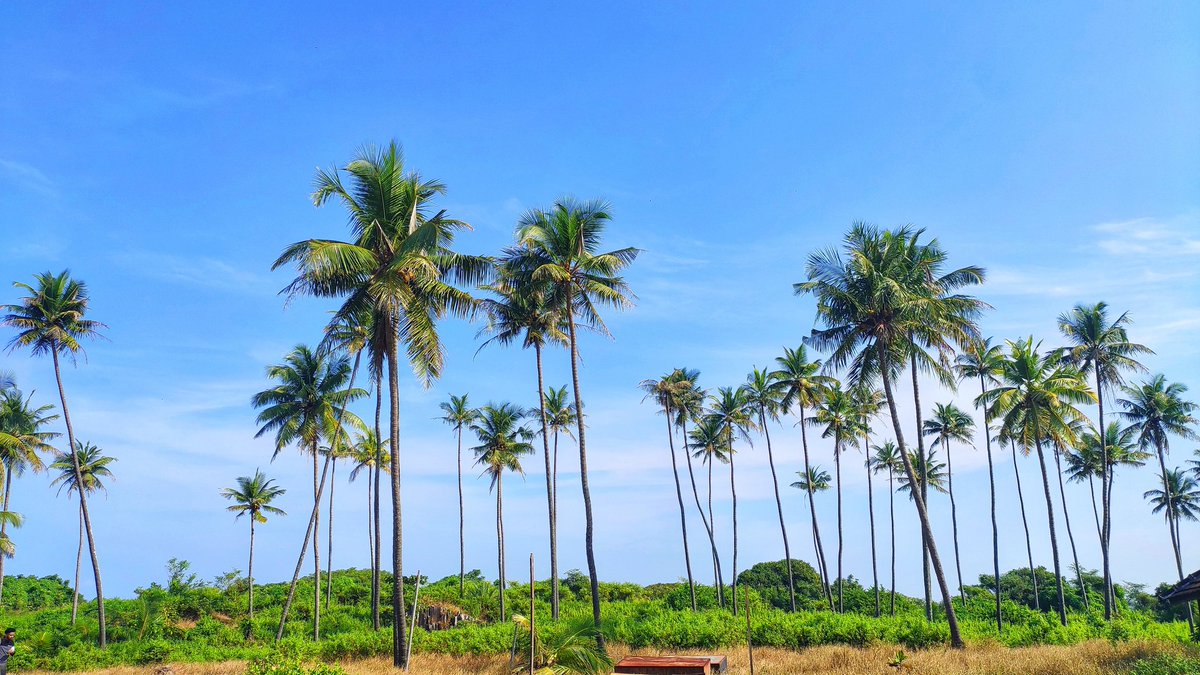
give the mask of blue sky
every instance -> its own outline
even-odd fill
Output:
[[[304,526],[307,463],[293,451],[270,463],[271,442],[256,438],[250,395],[266,386],[263,370],[298,342],[316,342],[329,303],[278,297],[290,276],[268,268],[284,245],[307,237],[344,235],[344,215],[333,206],[314,209],[307,197],[315,168],[345,163],[360,144],[401,141],[411,166],[450,186],[440,205],[476,228],[460,240],[463,251],[493,253],[508,242],[519,213],[565,194],[611,200],[615,216],[609,242],[645,249],[627,276],[639,297],[637,309],[608,318],[615,340],[588,336],[581,345],[601,577],[642,582],[673,580],[684,574],[662,422],[636,389],[637,381],[684,365],[701,369],[705,386],[732,385],[800,340],[814,326],[812,301],[791,295],[809,252],[835,242],[854,219],[926,227],[962,263],[988,267],[986,332],[1001,338],[1034,335],[1058,344],[1054,318],[1077,302],[1105,301],[1134,317],[1133,337],[1157,350],[1145,363],[1200,392],[1200,222],[1200,7],[1185,3],[1058,3],[1053,7],[800,3],[610,3],[366,7],[332,13],[328,4],[298,3],[285,11],[254,5],[4,5],[0,13],[0,268],[8,281],[67,268],[91,285],[94,316],[110,327],[65,378],[78,434],[118,458],[117,479],[93,509],[107,589],[121,595],[162,576],[167,558],[187,558],[205,578],[244,565],[245,525],[226,514],[218,490],[260,466],[290,490],[282,505],[291,513],[260,530],[257,578],[274,581],[290,572]],[[476,325],[448,320],[446,376],[429,391],[405,380],[402,399],[407,567],[438,577],[456,572],[453,439],[433,418],[448,393],[469,392],[473,401],[535,402],[532,353],[476,347]],[[27,517],[10,572],[70,575],[76,537],[73,506],[49,490],[44,475],[18,479],[13,507]],[[1170,577],[1165,529],[1140,498],[1154,479],[1148,468],[1117,477],[1114,572],[1118,580],[1156,583]],[[741,565],[782,557],[765,454],[759,440],[738,458]],[[990,570],[983,439],[955,457],[966,578]],[[537,553],[546,572],[544,477],[531,457],[526,480],[505,490],[509,555]],[[335,565],[366,566],[365,487],[338,481]],[[857,460],[846,465],[847,571],[870,579],[864,475]],[[468,479],[468,565],[494,575],[493,499],[473,472]],[[577,475],[565,459],[560,518],[561,569],[585,568]],[[906,500],[897,500],[899,588],[914,594],[920,588],[915,519]],[[1024,564],[1010,463],[1000,462],[1002,565]],[[0,360],[39,401],[56,402],[48,362],[6,352]],[[1085,566],[1100,565],[1086,490],[1068,485],[1075,538]],[[1038,564],[1051,565],[1035,462],[1021,460]],[[798,492],[783,488],[793,552],[811,561],[806,508]],[[772,433],[783,482],[800,466],[798,431],[789,419]],[[700,523],[689,511],[695,569],[705,581]],[[547,355],[549,382],[569,381],[564,352]],[[717,489],[718,535],[729,536],[728,496]],[[827,540],[835,530],[832,494],[818,501]],[[936,536],[949,554],[948,509],[939,504]],[[971,399],[927,386],[924,402]],[[1200,548],[1185,534],[1185,567],[1200,564]],[[1179,464],[1195,445],[1175,440],[1173,459]],[[815,442],[816,462],[832,464],[829,445]]]

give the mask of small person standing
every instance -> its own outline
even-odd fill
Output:
[[[3,638],[0,638],[0,675],[6,675],[8,660],[15,652],[15,639],[16,629],[10,628],[5,631]]]

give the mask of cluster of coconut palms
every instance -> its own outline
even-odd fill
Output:
[[[818,325],[799,347],[785,350],[772,371],[754,368],[740,387],[700,388],[696,370],[679,368],[640,386],[665,414],[673,468],[677,466],[675,432],[681,435],[695,507],[709,540],[719,602],[724,584],[711,509],[713,464],[728,464],[732,507],[733,610],[737,611],[737,499],[734,462],[736,442],[759,432],[765,440],[788,570],[789,597],[795,610],[794,579],[770,428],[790,414],[800,425],[803,466],[792,486],[806,492],[816,565],[830,610],[843,611],[843,455],[858,444],[865,455],[876,616],[882,612],[876,550],[872,475],[887,474],[892,532],[891,612],[895,610],[895,491],[909,495],[921,523],[926,615],[933,619],[933,583],[937,583],[954,644],[961,644],[950,587],[929,521],[929,490],[948,493],[958,595],[966,601],[959,551],[958,514],[953,485],[952,448],[972,445],[978,422],[952,403],[937,403],[928,414],[921,406],[920,376],[931,376],[952,391],[961,383],[980,387],[974,399],[988,458],[997,629],[1002,626],[994,451],[1009,446],[1016,470],[1017,453],[1037,455],[1046,505],[1061,622],[1067,621],[1051,474],[1055,475],[1081,596],[1088,602],[1066,503],[1062,478],[1089,483],[1103,560],[1104,614],[1110,619],[1116,607],[1109,556],[1113,481],[1116,468],[1142,465],[1150,456],[1158,457],[1162,487],[1145,495],[1168,522],[1176,565],[1182,579],[1179,522],[1198,517],[1200,461],[1191,472],[1166,467],[1170,435],[1194,440],[1195,405],[1183,399],[1187,387],[1158,375],[1132,387],[1125,382],[1126,373],[1146,371],[1136,358],[1151,351],[1127,338],[1128,314],[1111,319],[1105,303],[1076,306],[1057,321],[1066,346],[1048,348],[1031,337],[996,344],[982,335],[977,322],[988,306],[963,290],[985,281],[982,267],[946,268],[947,256],[936,240],[923,240],[923,231],[903,227],[891,231],[856,223],[840,248],[813,253],[807,264],[807,280],[794,285],[796,293],[816,298]],[[837,494],[837,550],[833,570],[827,561],[813,494],[829,489],[832,480]],[[832,443],[835,476],[810,461],[808,432],[811,426]],[[912,380],[915,424],[905,429],[894,394],[905,372]],[[674,472],[686,569],[695,605],[695,592],[686,532],[687,512],[678,470]],[[708,506],[703,507],[691,461],[694,456],[708,466]],[[1019,471],[1016,480],[1036,598],[1036,579]],[[1105,416],[1104,400],[1116,394],[1123,425]],[[804,345],[829,355],[824,362],[810,357]],[[1094,423],[1080,406],[1098,405]],[[873,427],[881,416],[891,425]],[[1095,497],[1095,482],[1100,482],[1099,506]]]

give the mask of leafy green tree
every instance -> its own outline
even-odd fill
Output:
[[[890,614],[895,617],[896,575],[895,571],[896,549],[894,495],[895,495],[894,475],[900,464],[898,449],[893,441],[887,441],[883,445],[873,446],[874,453],[869,463],[874,472],[887,472],[888,478],[890,539],[891,549],[890,567],[891,571],[890,598]]]
[[[811,611],[820,610],[825,606],[825,600],[821,577],[813,567],[801,560],[781,561],[758,563],[740,573],[738,581],[739,585],[753,589],[761,598],[773,607],[783,610],[791,610],[793,597],[799,596],[800,607]],[[794,584],[795,595],[792,590],[788,584]]]
[[[467,393],[460,396],[451,395],[449,400],[438,404],[443,413],[441,420],[453,429],[457,437],[457,472],[459,507],[460,560],[459,591],[460,598],[465,592],[465,527],[464,504],[462,481],[462,442],[463,428],[471,425],[481,413],[477,410],[469,406]]]
[[[507,586],[505,572],[502,477],[506,470],[524,475],[520,460],[522,455],[530,454],[535,450],[529,441],[534,435],[520,423],[527,413],[511,403],[487,404],[478,411],[478,415],[470,424],[470,428],[476,435],[480,444],[472,448],[477,458],[477,464],[482,465],[491,482],[491,489],[495,491],[497,500],[497,528],[500,622],[505,621],[505,590]]]
[[[7,388],[0,387],[0,462],[4,470],[4,482],[2,504],[0,511],[9,512],[13,478],[22,474],[28,469],[38,473],[45,468],[40,455],[56,452],[48,442],[61,435],[44,429],[48,424],[58,419],[58,415],[50,413],[55,409],[52,405],[33,406],[31,395],[25,398],[15,385]],[[0,555],[0,600],[3,596],[5,575],[4,566],[7,555]],[[7,541],[7,523],[0,523],[0,542]]]
[[[991,344],[991,337],[969,342],[956,358],[955,371],[960,380],[979,380],[981,395],[986,395],[989,387],[998,384],[998,377],[1002,371],[1003,354],[1000,346]],[[994,578],[1000,578],[999,555],[999,532],[997,522],[996,497],[996,487],[991,442],[991,428],[986,422],[983,426],[985,434],[985,443],[989,473],[990,514],[992,530]],[[1003,631],[1003,620],[1001,610],[1001,594],[998,590],[995,594],[995,619],[998,631]],[[982,403],[976,401],[975,405],[978,409]]]
[[[312,200],[317,207],[335,199],[347,209],[353,242],[312,239],[289,245],[275,262],[273,268],[295,264],[300,273],[284,292],[344,299],[334,319],[369,313],[380,338],[371,340],[372,362],[387,364],[390,427],[389,442],[392,512],[393,616],[404,616],[403,540],[400,485],[399,352],[401,345],[415,374],[426,386],[441,375],[445,354],[436,323],[445,316],[471,317],[478,307],[474,297],[452,284],[478,285],[489,280],[493,269],[491,259],[460,254],[452,249],[456,233],[470,226],[447,216],[444,209],[431,214],[430,203],[445,192],[445,185],[407,170],[400,148],[394,141],[384,148],[366,146],[342,169],[318,170]],[[400,621],[393,632],[393,665],[406,666],[406,629]]]
[[[837,612],[844,612],[843,573],[844,531],[843,524],[841,466],[841,456],[860,432],[861,426],[857,409],[851,396],[838,385],[834,385],[826,389],[824,398],[818,402],[814,416],[808,420],[810,425],[823,427],[822,437],[834,441],[834,449],[838,536],[838,543],[836,565],[837,572],[836,579],[838,595]]]
[[[732,500],[732,523],[733,545],[732,570],[732,610],[734,615],[738,615],[737,587],[738,531],[737,506],[737,494],[735,481],[734,442],[735,435],[749,442],[749,431],[756,428],[753,418],[752,406],[744,391],[730,387],[719,387],[717,394],[710,399],[710,416],[716,421],[725,437],[724,445],[728,464],[730,469],[730,484]]]
[[[1136,359],[1140,355],[1153,353],[1148,347],[1128,340],[1127,327],[1132,321],[1126,312],[1110,322],[1107,303],[1100,302],[1093,305],[1079,304],[1058,318],[1059,330],[1072,345],[1063,349],[1066,360],[1094,378],[1098,411],[1096,429],[1106,428],[1104,413],[1104,399],[1105,393],[1123,384],[1123,371],[1146,371]],[[1111,490],[1108,474],[1101,473],[1102,533],[1101,544],[1105,585],[1105,619],[1112,619],[1114,592],[1110,561],[1111,511]],[[1102,458],[1101,467],[1109,466],[1108,460]]]
[[[1057,436],[1066,444],[1074,444],[1078,437],[1071,423],[1086,420],[1076,405],[1095,402],[1096,398],[1085,382],[1079,371],[1064,363],[1059,353],[1053,352],[1043,355],[1039,353],[1039,344],[1030,339],[1009,343],[1009,354],[1003,362],[1002,384],[981,398],[989,404],[988,421],[1001,420],[1000,442],[1012,439],[1027,451],[1036,449],[1042,474],[1058,598],[1058,610],[1061,623],[1067,624],[1066,608],[1050,484],[1043,451],[1043,440]]]
[[[781,389],[780,408],[784,414],[796,409],[800,425],[805,472],[811,468],[806,430],[806,410],[815,408],[824,395],[825,390],[837,382],[834,378],[821,374],[821,360],[808,361],[805,346],[801,345],[795,349],[785,348],[783,356],[776,358],[777,369],[771,374]],[[823,554],[819,554],[818,567],[822,577],[829,610],[833,610],[832,594]],[[813,493],[806,491],[808,500],[814,538],[814,549],[820,550],[817,540],[819,529]]]
[[[74,364],[77,356],[83,349],[81,341],[100,336],[100,329],[107,327],[100,322],[86,318],[90,300],[85,282],[70,278],[69,271],[65,270],[57,275],[47,272],[36,275],[34,285],[14,281],[14,287],[27,293],[19,303],[0,307],[6,313],[1,321],[19,332],[9,343],[10,352],[17,347],[28,347],[34,356],[50,354],[52,360],[69,447],[76,448],[76,441],[61,375],[60,354],[66,354]],[[79,492],[81,513],[85,530],[96,589],[99,627],[98,644],[102,650],[107,646],[107,626],[101,576],[85,491]],[[74,468],[76,483],[85,483],[80,468],[77,464]],[[78,454],[68,452],[73,462]]]
[[[254,610],[253,591],[254,587],[253,568],[255,532],[255,523],[267,523],[266,514],[285,516],[286,512],[272,505],[273,501],[286,493],[285,489],[276,485],[274,480],[266,477],[261,470],[256,470],[254,476],[244,476],[237,478],[237,487],[223,488],[220,495],[234,502],[226,510],[236,513],[236,519],[248,514],[250,525],[249,554],[247,575],[248,589],[248,615],[253,620]]]
[[[716,462],[728,462],[729,449],[728,440],[721,419],[706,414],[695,421],[695,425],[689,433],[689,440],[687,446],[693,456],[707,466],[707,504],[708,514],[707,519],[710,538],[713,548],[714,563],[717,569],[716,580],[718,602],[723,608],[724,604],[723,591],[723,580],[720,573],[720,565],[715,542],[715,521],[712,508],[713,486],[712,488],[713,466]]]
[[[946,467],[947,489],[950,499],[955,562],[959,583],[960,596],[965,606],[966,596],[963,586],[958,537],[958,527],[956,503],[954,498],[951,441],[971,445],[974,432],[974,422],[970,415],[953,404],[945,404],[937,403],[935,407],[933,417],[924,421],[923,428],[924,435],[933,437],[934,441],[930,445],[931,449],[940,446],[944,449],[946,456]]]
[[[904,439],[892,383],[906,361],[925,353],[917,345],[934,345],[940,352],[950,348],[946,341],[966,338],[963,322],[979,307],[974,298],[948,295],[960,286],[982,279],[982,270],[967,267],[944,275],[941,271],[947,256],[933,244],[918,245],[921,232],[903,228],[888,233],[866,224],[856,223],[845,237],[845,259],[833,248],[812,254],[806,267],[807,281],[793,285],[798,294],[812,294],[817,300],[817,321],[823,328],[814,330],[806,342],[816,348],[830,353],[826,368],[847,370],[850,383],[868,383],[881,378],[906,476],[915,483],[916,479]],[[927,549],[945,607],[952,647],[961,648],[963,643],[949,589],[933,537],[925,501],[919,493],[913,496],[921,526],[923,546]]]
[[[114,476],[109,466],[116,461],[113,457],[104,456],[99,448],[88,442],[76,442],[73,453],[59,453],[49,468],[57,472],[56,476],[51,482],[51,486],[59,485],[59,493],[65,486],[68,496],[73,492],[81,497],[80,505],[79,542],[76,562],[71,624],[76,625],[79,599],[79,579],[85,533],[89,522],[88,516],[83,507],[83,496],[98,491],[107,491],[104,482]],[[101,598],[98,590],[97,595],[98,605]]]
[[[1181,383],[1168,383],[1164,375],[1160,374],[1136,387],[1123,386],[1122,391],[1128,398],[1118,399],[1118,403],[1123,409],[1121,416],[1136,434],[1139,448],[1144,451],[1154,451],[1159,461],[1162,483],[1161,494],[1173,495],[1169,473],[1166,467],[1165,457],[1169,450],[1169,437],[1173,435],[1190,440],[1200,439],[1192,427],[1199,422],[1193,414],[1197,410],[1197,405],[1183,398],[1188,388]],[[1174,498],[1163,500],[1180,582],[1184,578],[1178,534],[1178,513],[1174,511],[1175,502]],[[1195,628],[1191,607],[1189,602],[1187,611],[1190,627]]]
[[[364,390],[347,386],[352,375],[349,359],[298,345],[284,359],[284,363],[267,367],[266,373],[275,385],[254,395],[250,402],[258,410],[257,423],[261,425],[255,437],[273,433],[275,446],[273,459],[287,446],[294,444],[303,452],[312,457],[314,503],[312,525],[306,533],[303,549],[311,536],[314,559],[314,590],[313,631],[314,639],[319,639],[321,580],[319,537],[320,502],[324,481],[323,472],[319,470],[320,441],[327,440],[332,446],[339,443],[346,434],[345,423],[360,428],[364,423],[344,408],[349,402],[367,395]]]

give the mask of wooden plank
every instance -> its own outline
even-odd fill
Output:
[[[640,657],[635,656],[622,659],[615,667],[615,673],[647,675],[708,675],[711,662],[708,657]]]

